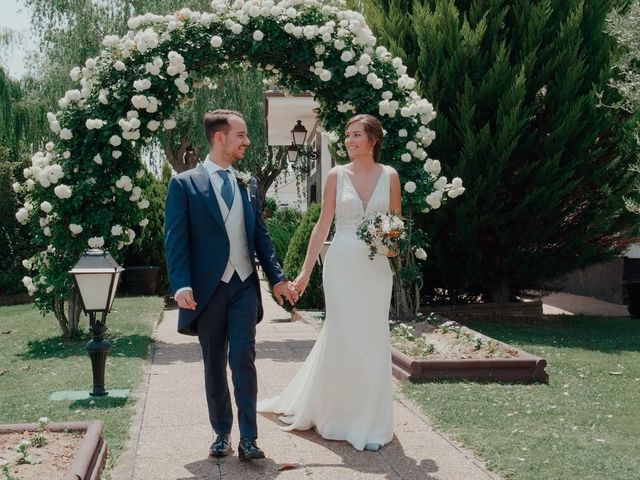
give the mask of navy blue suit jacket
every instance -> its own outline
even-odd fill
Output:
[[[166,202],[165,223],[165,251],[170,287],[172,293],[183,287],[191,287],[197,305],[195,310],[179,309],[178,332],[190,335],[197,335],[197,319],[216,289],[228,262],[230,246],[221,211],[207,171],[200,163],[196,168],[172,177],[169,183]],[[252,176],[249,189],[239,183],[240,194],[242,199],[250,259],[257,257],[271,285],[287,280],[277,260],[274,249],[261,213],[262,209],[258,201],[256,180]],[[263,311],[260,297],[257,322],[262,319]]]

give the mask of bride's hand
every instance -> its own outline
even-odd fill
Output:
[[[303,294],[308,284],[310,279],[310,275],[304,272],[300,272],[300,273],[296,278],[293,283],[296,289],[296,290],[300,296]]]

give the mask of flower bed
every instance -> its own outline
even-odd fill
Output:
[[[37,424],[24,424],[0,425],[0,472],[7,478],[18,478],[22,480],[60,479],[69,480],[98,480],[106,461],[107,447],[101,436],[104,424],[101,420],[90,422],[65,422],[48,424],[44,430]],[[40,448],[36,445],[41,438]]]
[[[396,378],[408,380],[413,382],[429,380],[458,379],[477,381],[497,381],[527,383],[536,382],[548,383],[548,375],[545,371],[546,360],[532,355],[452,321],[441,322],[437,317],[431,316],[427,321],[392,324],[391,340],[392,344],[393,373]]]

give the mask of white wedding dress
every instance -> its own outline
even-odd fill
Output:
[[[393,394],[388,317],[392,288],[392,273],[387,256],[376,255],[372,261],[368,257],[368,247],[356,234],[356,226],[362,218],[377,212],[389,212],[390,180],[388,168],[384,166],[366,209],[343,167],[337,167],[336,233],[326,255],[323,270],[323,279],[326,307],[326,318],[316,342],[301,368],[280,396],[258,402],[258,411],[285,414],[287,426],[283,430],[306,430],[314,427],[324,439],[349,441],[359,451],[369,443],[384,445],[393,439]]]

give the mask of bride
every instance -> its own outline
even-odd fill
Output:
[[[399,176],[393,168],[379,163],[383,129],[379,120],[370,115],[356,115],[348,121],[344,141],[351,163],[331,169],[327,178],[320,217],[313,230],[302,269],[294,283],[299,294],[303,293],[308,283],[312,270],[335,215],[336,232],[323,264],[323,281],[326,305],[326,319],[314,346],[300,370],[279,396],[258,402],[258,411],[280,413],[285,430],[306,430],[314,427],[324,439],[349,441],[357,450],[376,450],[393,439],[393,400],[388,318],[392,288],[392,272],[387,257],[378,254],[370,261],[367,245],[356,236],[356,226],[362,218],[378,212],[393,212],[400,215],[401,204]]]

